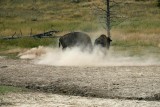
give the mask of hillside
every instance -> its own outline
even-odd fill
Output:
[[[63,34],[66,32],[77,31],[81,31],[89,33],[91,35],[97,36],[102,33],[106,33],[104,28],[105,24],[99,22],[103,21],[100,14],[104,14],[97,10],[97,9],[94,5],[99,6],[97,7],[106,8],[102,0],[82,0],[78,3],[70,2],[73,0],[0,0],[0,36],[10,36],[17,32],[16,35],[20,35],[20,30],[23,35],[29,35],[32,28],[32,33],[35,34],[53,29],[60,30]],[[123,50],[131,50],[133,55],[138,54],[136,53],[141,53],[145,54],[144,49],[148,51],[151,49],[151,52],[155,53],[159,53],[160,41],[160,8],[157,7],[157,0],[115,0],[118,2],[118,6],[114,7],[111,12],[117,16],[124,17],[124,19],[119,18],[115,18],[113,23],[112,21],[111,23],[116,26],[113,26],[111,32],[113,41],[112,45],[114,49]],[[43,40],[21,39],[22,40],[4,41],[0,40],[0,50],[12,49],[17,47],[28,48],[35,47],[40,45],[44,45],[57,44],[51,40],[47,39]]]
[[[32,28],[34,33],[42,32],[42,31],[50,29],[57,29],[61,31],[69,31],[79,29],[77,30],[82,30],[86,31],[88,30],[97,29],[97,25],[92,22],[96,19],[89,15],[91,15],[90,4],[91,6],[92,2],[84,2],[76,4],[77,3],[72,3],[68,0],[64,1],[60,0],[61,1],[53,0],[39,0],[35,2],[33,2],[35,0],[7,0],[0,3],[0,8],[1,22],[0,31],[2,34],[9,35],[21,29],[24,34],[25,34],[29,33],[31,28]]]
[[[20,28],[25,35],[29,34],[31,28],[32,28],[34,33],[43,32],[41,31],[52,29],[57,29],[61,31],[72,31],[76,30],[89,31],[93,31],[103,29],[102,25],[99,20],[102,20],[95,11],[97,11],[96,10],[93,4],[95,4],[98,6],[103,7],[105,8],[103,3],[98,0],[82,0],[82,2],[78,3],[72,3],[71,0],[26,0],[1,0],[0,3],[0,14],[1,18],[0,23],[0,35],[10,35],[14,33],[15,31],[19,32]],[[160,23],[159,25],[160,17],[160,10],[156,5],[156,0],[141,1],[129,0],[124,3],[119,3],[119,6],[118,6],[113,9],[114,13],[119,14],[116,16],[123,16],[127,17],[127,20],[126,20],[122,23],[118,25],[113,27],[114,28],[127,32],[137,32],[156,33],[160,33]],[[115,23],[120,22],[120,20],[116,18],[116,22],[112,22]],[[118,2],[121,1],[125,2],[123,0],[118,0]]]

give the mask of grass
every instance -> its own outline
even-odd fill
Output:
[[[4,94],[12,92],[16,93],[14,92],[23,92],[28,90],[29,89],[15,87],[13,86],[8,86],[0,85],[0,94]]]
[[[39,45],[48,46],[48,45],[55,46],[57,43],[57,39],[55,38],[47,38],[41,39],[27,38],[19,38],[21,39],[6,40],[0,40],[0,45],[1,43],[0,48],[1,51],[8,49],[11,49],[13,47],[28,48],[38,47]]]
[[[129,33],[133,33],[137,32],[146,34],[150,33],[151,34],[155,33],[158,34],[160,33],[160,27],[159,20],[145,19],[146,18],[139,20],[134,19],[130,21],[126,21],[126,22],[120,24],[120,25],[114,28],[118,28],[120,27],[122,28],[118,30],[121,30],[121,32]]]
[[[116,53],[120,54],[121,53],[122,55],[126,53],[128,54],[126,55],[133,56],[138,56],[140,57],[148,55],[154,56],[155,58],[160,59],[159,52],[160,54],[160,38],[159,34],[147,34],[138,32],[130,33],[125,33],[127,32],[121,33],[121,31],[115,31],[117,32],[112,32],[113,36],[112,34],[113,43],[112,41],[112,46],[111,46],[115,52]]]
[[[99,11],[98,14],[93,5],[94,3],[101,7],[105,8],[105,5],[99,0],[90,0],[90,2],[87,0],[83,0],[79,3],[73,3],[69,0],[61,1],[62,0],[57,1],[49,0],[37,0],[39,1],[29,0],[26,1],[22,0],[4,0],[6,1],[1,1],[0,6],[0,36],[12,36],[16,31],[16,36],[20,36],[20,29],[24,36],[29,35],[32,28],[33,34],[37,34],[46,31],[54,29],[59,30],[63,33],[66,32],[77,31],[81,31],[89,33],[92,32],[100,32],[103,28],[103,24],[98,21],[104,20],[99,17]],[[140,1],[131,0],[127,0],[126,2],[117,6],[112,9],[115,13],[126,18],[126,20],[115,18],[115,22],[110,23],[117,26],[113,26],[111,32],[113,41],[112,46],[123,50],[128,49],[135,47],[139,50],[142,48],[142,50],[152,47],[158,52],[160,45],[160,36],[159,38],[160,30],[160,9],[157,7],[156,0]],[[47,46],[49,45],[56,46],[57,42],[57,39],[37,39],[23,38],[25,39],[9,40],[0,40],[0,54],[6,50],[7,50],[19,47],[22,48],[29,48],[36,47],[40,45]],[[122,0],[116,0],[119,1],[124,1]],[[121,23],[121,21],[125,21]],[[135,53],[137,52],[132,52]]]
[[[11,0],[6,0],[5,2],[4,0],[0,6],[1,10],[0,11],[1,20],[0,21],[0,35],[11,35],[15,32],[19,32],[21,28],[23,34],[27,36],[30,32],[31,27],[36,34],[45,30],[46,31],[52,29],[57,29],[61,31],[73,31],[78,30],[90,32],[97,30],[98,30],[103,27],[102,26],[100,22],[98,21],[103,19],[96,20],[99,18],[97,13],[94,13],[93,3],[98,3],[100,6],[105,8],[103,4],[99,1],[97,0],[89,2],[86,0],[80,3],[72,3],[68,0],[64,1],[53,1],[49,0],[49,1],[40,0],[36,2],[34,2],[31,0],[25,1],[21,0],[19,1],[15,0],[9,1]],[[160,24],[158,23],[160,18],[160,10],[156,5],[156,0],[149,1],[143,2],[135,2],[134,0],[130,0],[124,4],[116,7],[112,9],[114,10],[116,14],[123,16],[128,17],[128,21],[127,19],[124,23],[122,23],[118,26],[113,26],[113,28],[115,28],[124,32],[130,33],[134,32],[155,33],[155,32],[160,33]],[[111,22],[114,24],[119,23],[121,20],[118,18],[115,19],[116,22]]]
[[[23,92],[28,92],[29,90],[30,89],[16,87],[12,86],[10,86],[0,85],[0,96],[8,93],[12,93]],[[4,101],[2,97],[0,97],[0,106],[11,106],[14,104]]]
[[[57,41],[56,42],[56,38],[51,39],[53,38],[49,39],[51,38],[38,39],[30,38],[19,38],[21,39],[7,40],[1,40],[1,45],[2,43],[4,47],[4,45],[18,47],[25,48],[29,48],[36,47],[40,45],[42,45],[47,46],[45,45],[49,46],[47,45],[53,45],[54,46],[55,45]]]
[[[38,39],[30,38],[26,37],[26,38],[15,39],[11,40],[0,40],[0,56],[6,56],[8,58],[17,59],[17,55],[22,51],[25,49],[36,47],[41,46],[45,46],[56,47],[57,45],[57,40],[58,42],[57,38],[46,38],[40,39],[36,38]]]
[[[5,4],[5,3],[8,4],[4,6],[3,4],[1,6],[2,10],[1,8],[0,15],[1,15],[0,28],[1,35],[10,35],[14,32],[19,32],[20,28],[21,29],[24,35],[28,35],[30,31],[31,27],[35,33],[41,32],[45,30],[56,29],[60,30],[61,31],[69,31],[85,29],[81,26],[85,25],[83,26],[91,31],[92,30],[96,30],[91,28],[94,28],[89,26],[93,26],[92,21],[90,21],[91,17],[88,17],[88,14],[90,10],[87,10],[90,8],[82,7],[81,7],[81,3],[76,5],[67,1],[66,2],[58,1],[46,1],[48,2],[41,0],[39,1],[34,4],[32,1],[33,0],[25,1],[21,1],[19,2],[15,0],[12,1],[6,0],[7,1],[3,3]],[[82,8],[83,9],[81,9],[77,11],[77,7]],[[19,6],[19,5],[23,5],[24,6]]]

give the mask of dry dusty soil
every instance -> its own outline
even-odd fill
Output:
[[[13,106],[17,107],[21,106],[28,107],[32,106],[41,107],[47,106],[54,107],[54,106],[59,107],[65,106],[68,107],[82,107],[87,106],[85,107],[90,107],[94,106],[95,107],[99,106],[104,107],[160,107],[160,66],[156,65],[148,66],[117,66],[95,67],[88,67],[58,66],[54,66],[40,65],[34,64],[32,60],[19,60],[21,59],[16,60],[10,59],[0,58],[0,85],[9,85],[13,86],[24,87],[30,89],[36,90],[36,92],[12,93],[4,95],[0,95],[0,106]]]

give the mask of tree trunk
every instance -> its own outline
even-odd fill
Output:
[[[107,32],[107,36],[110,37],[111,37],[110,30],[111,29],[110,26],[110,0],[106,0],[107,11],[106,12],[106,20]]]

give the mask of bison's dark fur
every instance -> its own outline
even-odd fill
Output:
[[[98,45],[102,47],[106,47],[108,50],[110,46],[110,42],[112,41],[109,36],[108,38],[107,36],[103,34],[95,40],[94,44],[95,46]]]
[[[67,34],[66,34],[63,36],[59,38],[59,48],[62,44],[62,48],[65,49],[68,47],[70,48],[73,47],[77,46],[82,48],[83,49],[87,49],[88,48],[92,49],[92,43],[90,38],[87,34],[80,32],[72,32]]]

